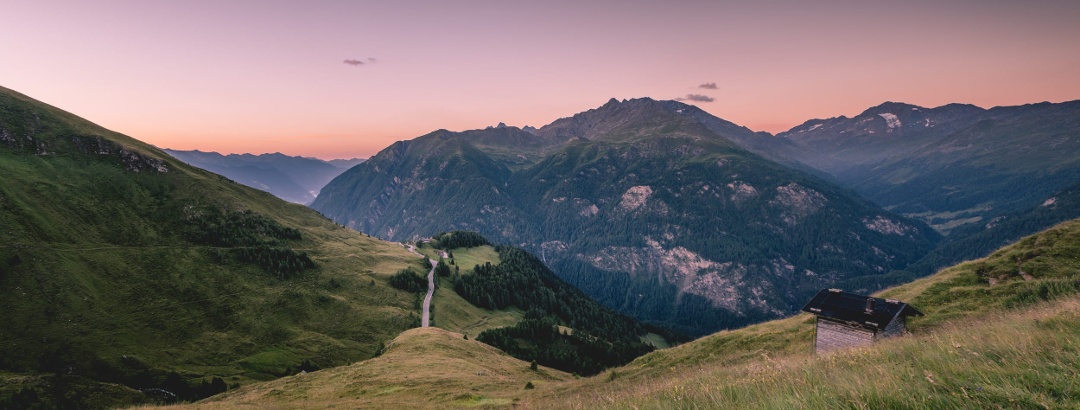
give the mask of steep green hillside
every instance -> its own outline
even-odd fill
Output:
[[[337,366],[376,355],[380,345],[419,320],[411,295],[391,289],[385,280],[391,273],[421,261],[400,247],[364,236],[333,223],[310,210],[187,165],[146,144],[102,128],[7,89],[0,89],[0,210],[0,384],[0,397],[13,391],[40,397],[47,404],[63,407],[90,404],[94,389],[127,391],[97,405],[161,399],[194,398],[230,384],[272,379],[305,368]],[[64,387],[78,385],[91,391]]]
[[[927,227],[899,217],[817,177],[779,165],[738,147],[732,140],[753,137],[752,131],[714,118],[705,122],[701,111],[680,103],[641,99],[609,102],[601,107],[558,120],[530,133],[510,127],[456,133],[441,131],[395,144],[329,183],[312,207],[342,224],[391,240],[413,240],[433,228],[474,230],[498,242],[519,245],[537,255],[562,278],[608,306],[645,321],[695,335],[777,317],[793,312],[806,296],[836,281],[903,268],[930,250],[938,236]],[[511,162],[515,154],[527,159]]]

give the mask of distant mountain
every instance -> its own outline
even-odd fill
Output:
[[[886,281],[882,280],[875,281],[874,288],[904,283],[914,278],[934,273],[938,268],[985,256],[995,249],[1009,244],[1022,237],[1036,233],[1046,228],[1065,221],[1080,218],[1080,182],[1056,192],[1032,207],[1002,214],[982,223],[972,223],[957,228],[932,251],[915,263],[905,269],[909,274]]]
[[[561,277],[604,303],[633,316],[695,335],[793,313],[809,294],[835,281],[902,268],[930,250],[938,236],[929,228],[882,209],[848,191],[812,175],[785,167],[739,147],[733,140],[757,138],[757,134],[678,102],[644,99],[615,101],[529,132],[510,126],[456,133],[442,130],[408,141],[398,142],[330,182],[311,206],[340,223],[387,239],[404,240],[426,234],[431,228],[475,230],[496,241],[517,244],[535,252]]]
[[[188,151],[165,149],[166,153],[186,163],[227,177],[242,184],[271,193],[278,197],[294,203],[309,204],[315,197],[324,185],[348,168],[365,160],[356,158],[347,160],[343,159],[333,160],[329,162],[313,158],[290,156],[279,153],[254,155],[250,154],[234,154],[224,155],[214,152]]]
[[[340,365],[377,355],[382,344],[419,321],[413,295],[390,288],[387,280],[395,271],[412,266],[420,270],[420,259],[401,248],[342,228],[313,211],[186,164],[149,145],[104,128],[0,86],[0,260],[0,408],[112,408],[153,401],[192,400],[225,390],[225,385],[272,379],[305,370]]]
[[[771,155],[788,157],[825,172],[884,207],[928,223],[945,234],[961,226],[986,224],[996,217],[1036,206],[1056,192],[1080,181],[1080,100],[1058,104],[1045,103],[985,109],[969,105],[952,104],[936,108],[927,108],[901,103],[886,103],[869,109],[854,118],[841,117],[822,120],[811,120],[773,138],[783,140],[765,148]]]
[[[336,159],[325,161],[328,163],[342,169],[347,169],[365,161],[367,158],[353,158],[349,159]]]

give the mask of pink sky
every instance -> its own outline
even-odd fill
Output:
[[[716,100],[696,104],[714,115],[757,130],[780,132],[809,119],[855,114],[887,100],[929,106],[958,102],[989,106],[1080,100],[1080,1],[744,1],[551,1],[537,2],[491,1],[370,2],[354,1],[0,1],[0,84],[81,116],[106,127],[162,147],[234,153],[276,152],[325,158],[368,157],[396,140],[413,138],[439,128],[454,130],[481,128],[498,123],[538,126],[601,105],[611,97],[669,99],[702,93]],[[702,83],[716,83],[717,89],[697,89]]]

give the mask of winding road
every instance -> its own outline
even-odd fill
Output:
[[[435,269],[437,262],[436,260],[428,258],[432,266],[432,267],[428,274],[428,290],[422,305],[422,314],[421,327],[430,327],[430,306],[433,295],[435,289],[434,278]],[[411,252],[421,256],[425,256],[418,252],[414,246],[410,244],[405,244],[406,248]]]
[[[431,263],[432,267],[428,274],[428,290],[423,303],[422,314],[422,320],[421,327],[430,327],[430,306],[435,288],[434,280],[435,268],[437,261],[432,259],[428,259]]]

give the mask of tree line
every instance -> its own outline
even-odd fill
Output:
[[[295,276],[308,269],[317,267],[315,263],[306,252],[298,252],[288,247],[291,241],[298,241],[302,239],[301,233],[298,229],[282,225],[267,216],[248,210],[227,212],[211,207],[196,213],[186,231],[186,237],[193,242],[226,249],[216,249],[214,255],[221,262],[233,261],[253,264],[259,267],[265,272],[281,279],[287,279]]]
[[[536,257],[519,248],[499,245],[495,247],[502,262],[497,265],[487,264],[475,266],[472,271],[460,274],[455,281],[454,291],[478,307],[493,310],[517,308],[527,312],[524,320],[514,326],[489,330],[480,334],[476,339],[496,347],[522,360],[534,360],[543,365],[584,375],[594,374],[608,367],[624,364],[654,348],[641,339],[650,331],[640,323],[601,305],[557,277]],[[569,327],[573,332],[561,332],[558,325]]]

